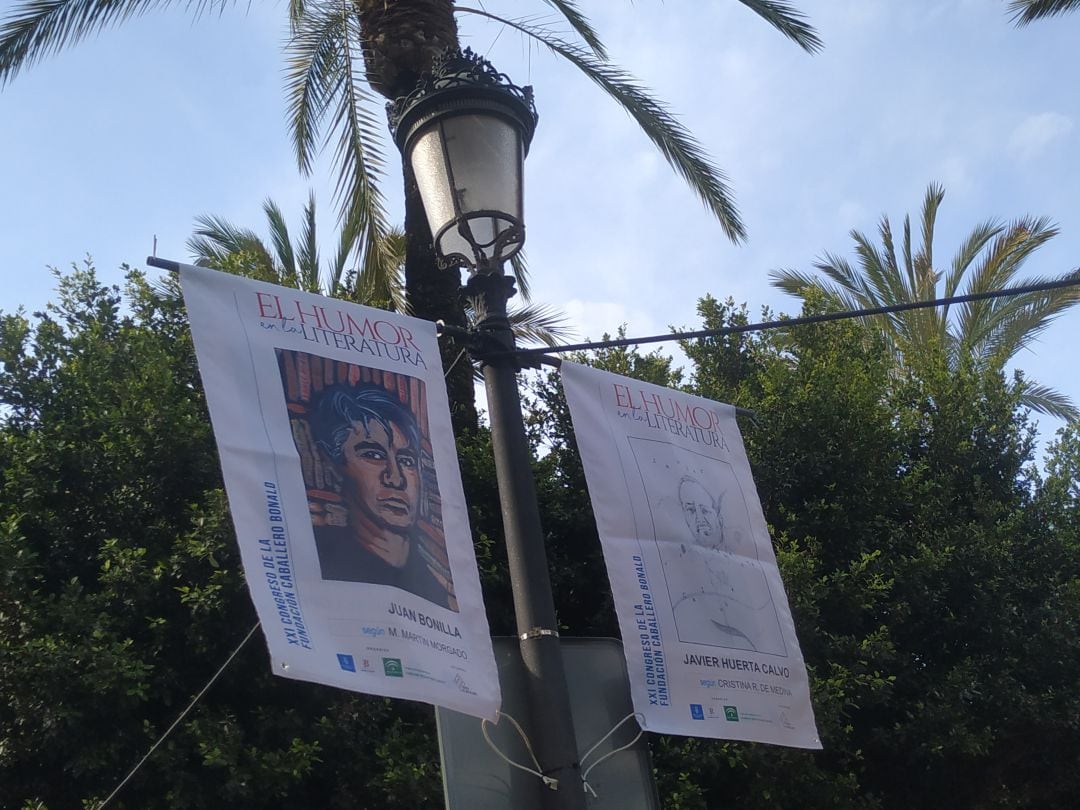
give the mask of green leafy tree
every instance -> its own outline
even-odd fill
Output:
[[[899,375],[887,336],[848,321],[776,332],[699,339],[682,344],[691,366],[685,379],[660,357],[623,348],[591,356],[597,366],[748,407],[755,417],[739,420],[807,664],[823,752],[656,735],[650,740],[663,807],[687,810],[729,805],[753,808],[1049,808],[1068,807],[1077,788],[1069,760],[1079,748],[1073,682],[1080,674],[1076,628],[1077,542],[1076,431],[1063,432],[1042,483],[1031,466],[1031,433],[1015,390],[1000,374],[967,362]],[[594,579],[602,559],[568,415],[554,378],[544,378],[533,397],[533,420],[542,448],[536,467],[561,622],[568,633],[611,634],[616,626],[609,591]],[[706,297],[698,305],[704,329],[745,325],[747,310]],[[803,313],[821,313],[826,303],[818,294]]]
[[[0,807],[95,807],[144,755],[244,637],[256,620],[241,572],[185,315],[178,296],[158,294],[135,272],[125,293],[97,282],[91,267],[60,276],[58,300],[32,319],[21,313],[0,316],[0,705]],[[333,808],[414,808],[435,802],[440,790],[428,709],[276,678],[257,638],[245,646],[199,703],[112,802],[115,808],[262,808],[286,804]]]
[[[685,378],[662,354],[615,348],[592,356],[607,369],[741,403],[756,414],[742,429],[807,663],[823,752],[661,736],[651,738],[664,807],[695,810],[728,804],[751,808],[1067,808],[1080,788],[1075,770],[1080,589],[1080,443],[1075,426],[1059,434],[1042,480],[1030,466],[1031,436],[1014,387],[972,362],[899,376],[885,336],[850,322],[686,343],[692,367]],[[154,742],[252,626],[186,324],[178,300],[131,276],[126,313],[119,290],[99,286],[88,268],[62,277],[58,302],[33,320],[20,313],[0,318],[0,700],[0,805],[61,808],[102,799]],[[409,703],[370,698],[273,677],[258,643],[250,643],[116,799],[114,807],[183,808],[297,806],[383,808],[436,806],[439,794],[430,711]],[[531,400],[535,461],[562,627],[570,634],[611,634],[616,627],[573,433],[555,378],[544,377]],[[494,632],[512,630],[490,450],[482,430],[458,441],[487,604]],[[705,297],[698,311],[710,328],[744,323],[747,311]]]
[[[847,321],[748,337],[699,340],[685,347],[694,362],[700,393],[739,401],[757,413],[743,433],[810,673],[815,709],[825,749],[816,754],[677,740],[661,743],[669,789],[689,807],[708,807],[723,800],[744,806],[857,807],[1067,807],[1075,790],[1071,769],[1058,763],[1079,751],[1070,683],[1079,673],[1076,639],[1065,642],[1079,557],[1064,517],[1077,502],[1064,482],[1073,471],[1067,463],[1054,462],[1053,485],[1041,485],[1031,465],[1032,438],[1017,391],[1000,373],[965,358],[954,369],[939,363],[897,376],[887,336]],[[739,324],[746,314],[704,298],[701,311],[709,328]],[[679,773],[711,774],[690,782],[674,778]],[[814,298],[804,314],[820,312],[825,302]],[[1050,666],[1033,673],[1032,662],[1046,660]]]
[[[922,207],[920,244],[913,248],[910,217],[905,217],[898,258],[891,223],[886,215],[879,224],[880,248],[868,236],[854,229],[851,233],[858,259],[857,267],[844,258],[827,252],[815,265],[816,274],[789,269],[770,273],[773,285],[805,300],[811,293],[823,295],[826,305],[838,309],[876,308],[1037,283],[1042,278],[1018,278],[1026,261],[1059,231],[1044,218],[1025,217],[1008,224],[992,220],[979,224],[963,239],[946,271],[935,261],[933,244],[937,213],[944,196],[944,188],[930,184]],[[904,311],[875,317],[871,324],[884,334],[902,366],[919,371],[940,358],[953,370],[967,363],[990,374],[1001,370],[1016,354],[1036,340],[1055,318],[1080,301],[1080,287],[1069,287],[947,307]],[[1068,421],[1079,418],[1080,412],[1065,395],[1032,381],[1021,379],[1018,386],[1024,405]],[[1080,279],[1080,269],[1047,280]]]

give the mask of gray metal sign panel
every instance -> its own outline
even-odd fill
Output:
[[[437,707],[436,714],[447,810],[541,810],[541,794],[546,789],[538,778],[502,761],[483,738],[480,719]],[[561,647],[566,671],[579,757],[584,754],[632,711],[628,683],[621,643],[617,639],[585,638],[563,638]],[[587,795],[589,810],[660,810],[644,735],[631,747],[608,758],[589,773],[588,780],[597,796]],[[503,698],[502,711],[517,720],[527,735],[530,725],[525,692],[525,675],[516,638],[493,639]],[[503,719],[495,726],[488,726],[488,735],[505,756],[515,762],[534,767],[527,749],[512,724]],[[630,718],[585,760],[583,770],[606,754],[630,741],[640,731],[636,721]],[[560,789],[583,790],[583,785],[561,785]]]

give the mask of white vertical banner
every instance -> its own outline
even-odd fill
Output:
[[[588,485],[623,638],[634,707],[647,730],[693,736],[761,742],[804,748],[820,748],[802,654],[732,406],[565,361],[560,372]]]
[[[422,701],[493,720],[500,704],[499,683],[471,539],[434,323],[201,268],[181,266],[180,276],[248,586],[260,618],[276,674],[362,692]]]

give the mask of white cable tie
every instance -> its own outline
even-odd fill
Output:
[[[596,792],[587,780],[588,774],[598,765],[615,754],[632,747],[641,737],[644,733],[644,729],[639,727],[639,732],[630,742],[607,753],[587,768],[583,770],[581,776],[584,791],[590,794],[595,798],[599,798]],[[634,712],[627,715],[617,723],[596,743],[580,758],[580,765],[584,765],[586,759],[620,727],[629,720],[638,717],[638,713]]]
[[[503,761],[510,765],[540,778],[546,787],[552,790],[558,790],[559,780],[541,772],[539,763],[528,738],[518,723],[512,716],[500,711],[496,714],[498,719],[505,717],[515,728],[522,740],[536,768],[534,769],[511,760],[494,744],[488,733],[487,726],[491,723],[486,718],[482,719],[481,726],[482,735],[489,746]]]
[[[538,627],[535,627],[530,630],[520,634],[519,639],[523,641],[544,637],[553,637],[558,638],[560,633],[556,630]]]

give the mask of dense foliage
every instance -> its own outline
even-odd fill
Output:
[[[882,339],[850,322],[786,332],[699,340],[683,346],[692,365],[683,374],[664,356],[616,348],[588,358],[609,370],[691,390],[754,410],[742,428],[808,663],[823,752],[673,737],[652,738],[654,762],[664,807],[1065,808],[1080,791],[1080,710],[1074,688],[1080,676],[1080,428],[1062,431],[1040,475],[1031,464],[1032,438],[1014,384],[982,369],[927,362],[918,375],[898,372]],[[171,292],[154,290],[135,272],[125,293],[100,286],[88,266],[60,276],[57,301],[46,313],[6,315],[0,326],[0,807],[68,808],[104,799],[238,645],[256,620],[243,584],[182,305]],[[244,646],[219,679],[110,806],[133,808],[271,807],[394,808],[439,806],[441,791],[429,709],[275,678],[258,637]],[[588,498],[566,407],[554,376],[535,379],[528,402],[538,482],[561,625],[569,635],[617,634]],[[488,439],[482,429],[459,446],[492,631],[511,631],[510,599]],[[698,308],[706,328],[747,321],[746,311],[705,297]]]

